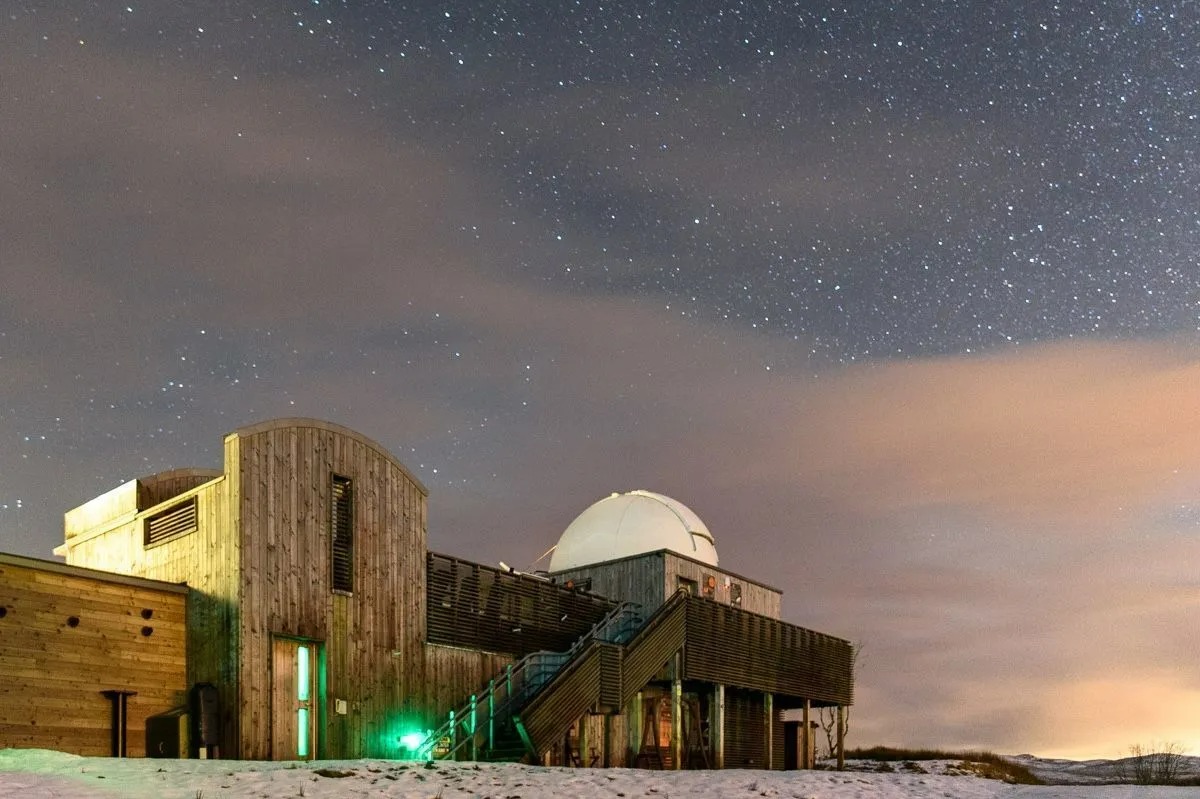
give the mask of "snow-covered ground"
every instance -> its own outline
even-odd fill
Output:
[[[779,797],[783,799],[948,799],[1181,799],[1200,795],[1200,788],[1152,788],[1124,785],[1016,786],[956,773],[954,761],[923,762],[887,773],[813,771],[773,772],[743,770],[668,772],[616,769],[566,769],[503,765],[356,760],[307,763],[87,758],[42,750],[0,749],[0,799],[56,799],[120,797],[155,799],[274,799],[278,797],[398,797],[412,799],[682,799]],[[1043,777],[1070,779],[1075,764],[1069,761],[1049,761],[1021,757]],[[1200,770],[1200,758],[1191,758],[1189,767]]]

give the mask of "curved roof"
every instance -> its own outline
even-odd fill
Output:
[[[228,434],[227,439],[231,436],[246,437],[285,428],[309,428],[321,430],[356,440],[365,446],[378,452],[388,460],[410,479],[424,495],[428,497],[428,490],[420,480],[400,461],[385,448],[370,438],[356,431],[338,424],[314,418],[300,417],[285,417],[272,419],[241,427]]]
[[[712,534],[697,515],[684,504],[664,495],[642,490],[636,490],[621,494],[616,493],[593,504],[572,521],[559,539],[549,565],[549,572],[557,572],[634,555],[666,549],[714,566],[719,564]]]

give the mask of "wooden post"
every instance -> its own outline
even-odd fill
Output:
[[[577,751],[578,765],[584,767],[588,765],[588,751],[589,747],[588,736],[588,725],[589,715],[585,713],[577,722],[578,727],[577,746]]]
[[[712,705],[712,718],[710,722],[710,737],[713,753],[714,767],[722,770],[725,766],[724,750],[725,736],[725,685],[717,684],[714,690],[714,699]]]
[[[845,751],[844,747],[845,727],[845,711],[843,705],[838,705],[836,722],[837,726],[837,738],[836,742],[837,750],[837,769],[840,771],[845,769]]]
[[[671,701],[671,716],[672,734],[671,749],[673,765],[673,769],[678,770],[682,769],[682,690],[681,667],[681,654],[677,652],[674,658]]]
[[[803,712],[802,731],[800,737],[802,749],[802,754],[799,760],[801,769],[812,769],[815,765],[811,759],[812,749],[811,712],[811,700],[805,698],[803,706]]]
[[[602,757],[600,765],[605,768],[613,766],[612,747],[612,727],[615,722],[615,714],[605,714],[604,721],[602,745]]]
[[[629,742],[629,748],[635,759],[641,749],[644,723],[643,692],[639,690],[631,701],[629,711],[629,722],[627,726],[627,735]],[[631,763],[626,766],[632,767]]]
[[[764,721],[765,743],[765,767],[769,770],[773,768],[773,726],[774,722],[773,701],[773,695],[770,693],[764,693]]]

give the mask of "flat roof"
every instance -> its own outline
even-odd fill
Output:
[[[0,552],[0,566],[5,565],[20,567],[69,576],[180,594],[187,594],[189,589],[186,583],[175,583],[115,573],[65,564],[65,563]]]

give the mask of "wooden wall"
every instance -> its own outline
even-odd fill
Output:
[[[676,591],[679,576],[693,581],[701,588],[699,595],[725,605],[735,605],[746,611],[777,619],[781,616],[781,591],[709,565],[668,551],[663,553],[665,563],[663,588],[666,596]],[[716,585],[711,594],[705,594],[704,587],[708,576],[715,577]],[[740,602],[734,603],[733,585],[740,587],[741,595]]]
[[[394,719],[421,713],[425,682],[425,617],[426,489],[397,461],[375,443],[352,431],[323,421],[279,420],[237,431],[226,438],[226,469],[237,474],[242,555],[240,585],[242,606],[239,710],[242,718],[240,756],[249,759],[270,758],[270,653],[272,636],[299,637],[324,644],[327,734],[321,758],[395,757]],[[335,473],[353,481],[353,592],[344,594],[332,590],[330,555],[331,477]],[[347,713],[336,713],[337,701],[346,702]]]
[[[591,579],[591,591],[616,600],[634,602],[641,605],[648,616],[664,601],[663,587],[664,583],[664,550],[633,556],[554,573],[551,577],[561,584],[570,580],[578,584]]]
[[[489,680],[498,677],[514,660],[509,656],[464,648],[427,644],[425,650],[426,685],[422,703],[427,712],[413,717],[420,720],[422,729],[433,730],[446,721],[451,710],[457,711],[466,704],[472,694],[482,694]]]
[[[186,582],[192,590],[187,612],[187,684],[208,682],[218,687],[222,713],[222,756],[238,757],[237,673],[239,586],[239,537],[235,534],[237,482],[218,476],[157,504],[136,506],[131,516],[127,509],[115,516],[89,512],[98,501],[102,506],[111,494],[140,494],[143,503],[148,496],[162,496],[164,483],[149,478],[159,486],[157,492],[136,491],[137,481],[130,481],[136,490],[130,492],[124,486],[67,514],[68,540],[55,552],[65,556],[69,564],[121,574],[138,576],[174,583]],[[192,497],[197,498],[197,531],[145,547],[143,533],[145,519]]]
[[[109,689],[137,691],[128,701],[127,751],[130,756],[145,756],[145,718],[186,703],[185,624],[187,588],[94,573],[56,563],[0,554],[0,709],[0,748],[11,747],[54,749],[81,755],[111,755],[111,702],[99,693]]]
[[[716,578],[716,589],[707,597],[721,604],[733,604],[730,585],[738,585],[741,589],[741,600],[737,606],[745,610],[778,619],[781,615],[781,591],[668,550],[660,550],[555,573],[551,577],[561,583],[572,580],[578,583],[590,579],[593,592],[615,599],[640,603],[647,613],[651,613],[677,590],[679,576],[688,579],[702,588],[708,575]]]

